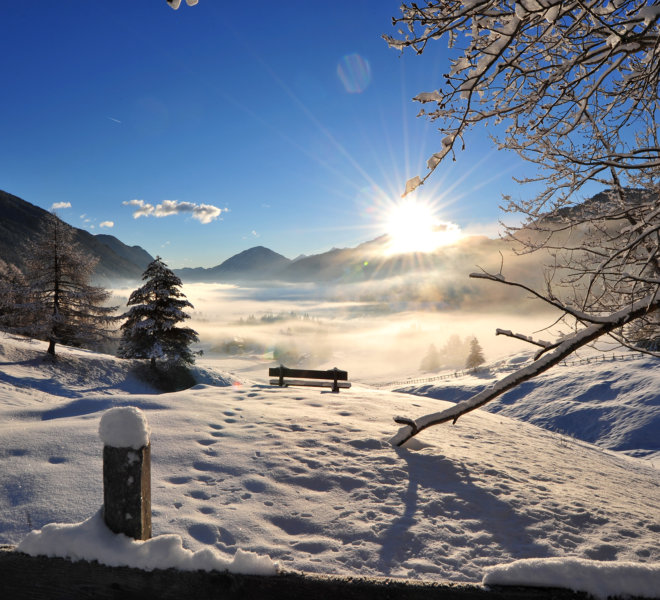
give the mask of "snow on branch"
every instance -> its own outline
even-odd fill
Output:
[[[405,425],[389,441],[395,446],[401,446],[426,428],[451,421],[455,424],[459,417],[482,406],[513,388],[541,374],[560,362],[580,348],[636,319],[660,309],[660,294],[656,292],[613,314],[606,320],[586,326],[561,340],[555,348],[530,364],[505,377],[490,387],[461,402],[439,412],[412,419],[405,417],[396,417],[395,422]]]
[[[471,273],[468,277],[473,278],[485,279],[525,290],[535,297],[560,310],[572,316],[579,321],[591,323],[607,323],[611,318],[611,316],[598,316],[581,311],[567,305],[556,298],[550,296],[546,296],[538,292],[529,286],[518,282],[508,281],[500,274],[491,274],[484,272],[480,273]]]
[[[441,124],[439,149],[427,160],[428,173],[416,182],[421,185],[453,150],[456,140],[477,124],[508,124],[500,147],[512,149],[530,161],[557,165],[544,178],[553,192],[559,180],[574,191],[586,180],[599,178],[600,168],[645,169],[660,165],[660,153],[654,128],[660,67],[658,56],[660,11],[645,0],[596,1],[587,3],[550,1],[428,0],[423,3],[403,3],[400,16],[391,20],[399,33],[382,36],[391,47],[403,52],[407,47],[422,55],[429,43],[443,40],[458,56],[452,59],[441,81],[432,83],[434,91],[418,93],[414,99],[425,106],[419,113]],[[638,136],[632,145],[618,133],[628,129]]]
[[[535,340],[529,336],[517,333],[513,333],[512,331],[497,328],[496,331],[496,335],[502,335],[510,337],[524,341],[540,347],[546,349],[553,345],[552,343],[545,341],[539,340]]]

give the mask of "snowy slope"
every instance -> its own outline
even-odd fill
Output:
[[[660,460],[660,363],[657,359],[639,354],[619,352],[615,355],[594,354],[585,359],[572,361],[566,366],[560,365],[537,378],[524,383],[487,405],[485,410],[530,422],[546,429],[634,456]],[[490,371],[476,375],[464,375],[430,383],[398,386],[397,391],[456,402],[469,398],[509,372],[520,367],[531,355],[521,354],[494,365]]]
[[[209,383],[175,394],[151,394],[128,376],[124,363],[112,358],[63,348],[57,364],[42,364],[43,345],[0,337],[0,544],[17,544],[31,531],[51,522],[76,523],[95,515],[102,502],[101,445],[97,432],[101,416],[109,407],[131,405],[144,409],[152,430],[153,534],[174,533],[193,551],[211,547],[231,558],[239,548],[268,555],[283,568],[313,572],[482,581],[486,567],[525,558],[566,557],[647,564],[660,561],[660,472],[643,460],[608,451],[501,415],[478,410],[462,418],[456,426],[431,427],[408,449],[395,449],[385,441],[395,432],[394,414],[421,414],[438,409],[438,400],[356,386],[337,395],[313,389],[271,387],[209,368],[204,375]]]

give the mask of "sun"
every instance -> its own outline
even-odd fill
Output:
[[[432,252],[442,246],[453,244],[461,238],[461,232],[457,225],[439,220],[433,205],[417,200],[407,200],[396,204],[389,209],[385,224],[386,231],[389,237],[388,254],[421,253]]]

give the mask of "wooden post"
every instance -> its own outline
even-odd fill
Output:
[[[149,444],[136,450],[132,448],[116,448],[109,446],[104,446],[103,454],[104,520],[109,529],[116,533],[122,533],[136,540],[148,540],[151,536],[151,471],[150,464],[151,448]]]
[[[136,540],[148,540],[151,536],[151,450],[148,425],[142,411],[133,407],[118,407],[106,411],[101,420],[99,432],[104,445],[103,454],[103,476],[104,498],[103,516],[106,525],[112,532],[124,534]]]

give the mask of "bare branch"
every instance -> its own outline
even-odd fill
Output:
[[[532,363],[505,377],[492,386],[464,401],[458,403],[445,410],[413,420],[398,416],[396,422],[406,424],[390,441],[394,446],[401,446],[413,437],[428,427],[451,421],[455,424],[459,417],[484,405],[511,389],[539,375],[562,361],[576,350],[646,314],[652,313],[660,309],[660,296],[654,294],[610,316],[606,323],[592,324],[567,337],[551,352]]]

